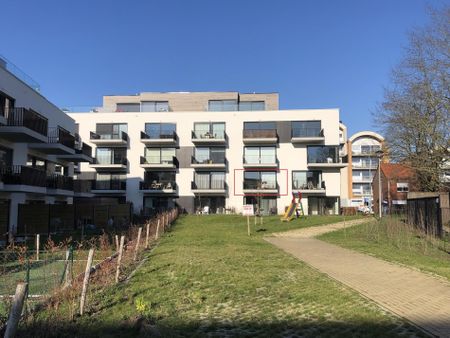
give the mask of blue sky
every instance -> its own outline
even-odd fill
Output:
[[[238,0],[177,0],[146,1],[84,0],[71,1],[51,0],[3,0],[0,30],[3,34],[0,52],[40,83],[43,94],[58,106],[100,105],[102,94],[132,94],[144,91],[209,91],[280,92],[280,107],[284,109],[337,107],[341,109],[341,119],[347,124],[350,133],[365,129],[376,129],[370,113],[382,99],[383,87],[389,84],[390,70],[400,59],[407,41],[407,30],[427,23],[427,5],[441,5],[445,0],[426,1],[422,0]]]

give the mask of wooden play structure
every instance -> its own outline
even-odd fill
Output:
[[[288,222],[292,220],[295,217],[299,218],[300,216],[304,216],[304,211],[301,199],[302,197],[301,192],[296,193],[292,193],[293,197],[291,203],[288,207],[285,213],[281,219],[282,222]]]

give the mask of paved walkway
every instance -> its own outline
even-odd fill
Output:
[[[377,303],[382,307],[408,320],[432,334],[442,337],[450,337],[450,283],[446,282],[412,269],[394,264],[363,254],[318,240],[311,237],[327,232],[343,228],[342,222],[313,228],[307,228],[276,234],[272,237],[267,237],[266,240],[331,277],[357,291]],[[350,221],[345,225],[350,227]]]

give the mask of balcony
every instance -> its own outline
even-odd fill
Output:
[[[192,131],[192,142],[195,144],[226,144],[227,140],[226,132],[222,131],[218,132],[202,131],[194,131],[196,130]]]
[[[53,174],[48,176],[47,177],[47,187],[48,189],[47,193],[57,195],[73,195],[74,186],[72,177],[65,176],[57,174]]]
[[[371,189],[353,189],[352,191],[354,196],[372,196],[372,192]]]
[[[80,179],[76,179],[74,180],[73,181],[73,186],[74,196],[79,197],[93,197],[94,195],[92,192],[93,181],[92,180]]]
[[[169,194],[176,194],[177,190],[176,182],[172,181],[161,181],[159,182],[155,180],[151,182],[143,181],[140,182],[140,188],[139,186],[140,191],[144,193],[155,194],[164,194],[162,195]]]
[[[141,156],[140,159],[140,165],[142,168],[149,169],[175,170],[179,165],[178,161],[176,157],[168,158],[166,159],[159,156],[146,156],[148,157]]]
[[[226,167],[226,157],[212,156],[208,159],[198,159],[193,156],[191,158],[191,166],[192,168],[201,169],[225,169]]]
[[[293,185],[292,188],[293,192],[299,192],[305,195],[325,195],[326,193],[325,181],[318,182],[317,181],[299,182],[293,181]]]
[[[292,143],[301,144],[322,143],[325,139],[323,129],[317,128],[292,128],[291,135],[291,141]]]
[[[191,188],[192,192],[196,195],[209,196],[220,195],[224,195],[226,194],[227,186],[225,181],[217,181],[201,182],[203,183],[192,181],[191,184]]]
[[[62,159],[67,161],[80,162],[86,162],[91,163],[93,162],[92,153],[92,148],[88,145],[86,143],[82,142],[78,135],[76,133],[75,140],[75,145],[74,154],[68,155],[61,155],[57,158]]]
[[[255,194],[259,195],[272,194],[277,194],[278,192],[278,187],[277,183],[273,182],[262,181],[246,180],[244,178],[243,186],[243,190],[244,194]]]
[[[20,192],[25,192],[40,193],[47,194],[47,175],[45,171],[35,168],[24,166],[16,165],[11,166],[6,166],[0,167],[0,176],[3,183],[3,191]]]
[[[344,163],[340,160],[337,161],[332,159],[333,158],[329,158],[324,161],[315,161],[311,162],[308,160],[307,166],[310,168],[319,168],[323,169],[332,168],[342,168],[346,167],[349,163]]]
[[[353,162],[352,164],[352,168],[355,169],[376,170],[378,167],[378,163],[370,163]]]
[[[175,132],[168,133],[160,132],[159,132],[155,134],[150,134],[150,135],[142,131],[141,132],[141,142],[147,145],[175,145],[177,142],[177,136]]]
[[[68,131],[58,126],[59,127],[52,127],[48,129],[48,143],[34,143],[30,144],[30,148],[34,149],[46,154],[53,155],[73,155],[75,152],[74,148],[75,146],[75,136],[71,135]]]
[[[126,180],[122,180],[112,179],[110,180],[101,180],[103,181],[93,180],[92,183],[92,193],[101,194],[121,194],[126,192]]]
[[[109,160],[94,158],[92,164],[91,163],[89,167],[101,170],[116,171],[122,171],[127,169],[127,159],[123,157],[119,157],[117,158],[109,159]]]
[[[122,132],[110,134],[99,134],[94,132],[90,132],[90,142],[97,145],[102,146],[127,146],[128,144],[128,134],[122,131]]]
[[[277,168],[278,166],[278,162],[275,155],[266,155],[268,156],[260,155],[244,155],[243,160],[243,167],[246,168]]]
[[[42,143],[47,143],[48,121],[47,119],[38,113],[30,109],[22,108],[10,108],[1,112],[6,122],[4,125],[0,125],[0,137],[13,142],[25,143],[26,142],[33,143],[37,142]]]
[[[243,132],[243,142],[246,144],[275,144],[278,142],[278,138],[277,131],[276,129],[244,129]]]
[[[352,156],[359,157],[357,156],[361,156],[366,157],[364,156],[371,157],[377,157],[377,152],[378,152],[382,149],[380,148],[382,147],[374,145],[376,146],[367,146],[357,147],[354,149],[352,149]]]
[[[363,177],[365,176],[353,176],[352,179],[353,182],[362,183],[372,183],[373,179],[373,176]]]

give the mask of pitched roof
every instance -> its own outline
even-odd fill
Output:
[[[406,179],[411,178],[415,176],[415,171],[412,169],[404,165],[395,163],[381,163],[381,169],[383,173],[386,177],[390,179],[394,178],[401,179]]]

